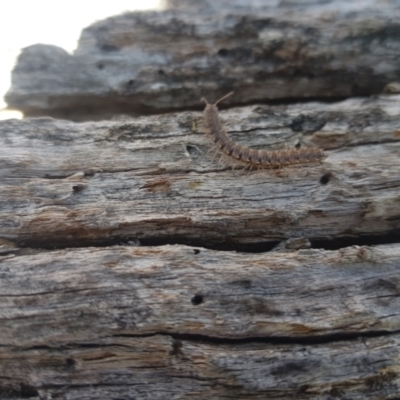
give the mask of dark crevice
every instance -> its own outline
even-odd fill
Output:
[[[278,337],[270,336],[262,336],[240,337],[236,338],[228,337],[220,337],[200,334],[184,333],[177,333],[161,331],[146,335],[124,334],[118,334],[112,336],[114,337],[149,337],[158,335],[171,337],[175,341],[185,341],[198,342],[208,344],[224,345],[260,343],[273,344],[286,344],[315,345],[334,342],[354,340],[359,340],[363,338],[370,338],[394,335],[399,334],[400,330],[389,331],[385,330],[377,330],[375,331],[338,333],[324,334],[312,336],[301,336],[297,337],[283,336]]]
[[[203,110],[204,108],[199,98],[198,105],[172,108],[156,108],[135,102],[130,103],[124,99],[119,99],[108,98],[108,101],[103,100],[88,98],[86,103],[82,103],[81,99],[82,106],[78,109],[75,107],[56,108],[43,110],[44,109],[29,108],[22,110],[25,117],[49,117],[69,120],[78,122],[87,121],[94,121],[108,119],[121,114],[134,117],[143,116],[158,115],[172,113]],[[221,109],[226,109],[234,107],[244,107],[254,105],[273,105],[275,106],[297,104],[303,104],[313,102],[317,102],[329,104],[348,99],[351,96],[336,96],[334,97],[311,97],[303,98],[291,97],[276,99],[257,99],[244,102],[233,102],[226,104],[221,103],[218,107]],[[129,88],[135,84],[135,80],[128,80],[125,85]],[[369,96],[364,97],[369,98]]]
[[[272,251],[279,243],[290,238],[282,238],[282,240],[277,240],[265,242],[247,243],[239,243],[230,241],[218,242],[206,242],[198,240],[193,240],[176,238],[176,240],[158,239],[146,239],[140,240],[141,246],[158,246],[170,244],[174,244],[187,245],[193,247],[199,247],[212,250],[225,251],[233,251],[249,253],[260,253]],[[347,236],[331,239],[326,238],[320,239],[310,239],[311,244],[311,248],[317,249],[336,250],[342,248],[356,245],[361,246],[369,246],[376,245],[400,243],[400,229],[382,234],[354,236]]]
[[[44,241],[41,239],[28,239],[15,243],[21,249],[30,248],[28,249],[58,250],[68,248],[105,247],[118,245],[135,247],[140,246],[145,247],[152,246],[175,245],[184,245],[192,247],[221,251],[232,251],[248,253],[262,253],[271,251],[279,244],[289,238],[281,238],[281,240],[274,240],[251,243],[239,243],[233,240],[217,241],[212,240],[208,241],[197,239],[189,239],[181,236],[156,238],[124,237],[115,237],[111,239],[88,240],[81,238],[73,239],[69,239],[62,237],[57,240],[57,234],[50,240]],[[311,248],[317,249],[334,250],[355,245],[362,246],[368,246],[400,243],[400,228],[387,233],[355,236],[351,235],[333,238],[308,238],[311,243]]]
[[[381,234],[368,235],[352,236],[347,236],[339,237],[332,239],[317,239],[311,240],[311,248],[330,250],[337,250],[341,248],[355,245],[360,246],[370,246],[379,245],[400,243],[400,229]]]
[[[168,337],[172,339],[172,348],[171,352],[175,354],[181,352],[182,341],[194,342],[199,344],[216,345],[220,346],[224,345],[267,344],[272,345],[276,344],[285,345],[316,345],[327,344],[335,342],[356,341],[369,338],[393,336],[399,334],[400,330],[395,330],[391,331],[385,330],[373,330],[362,332],[341,332],[308,336],[300,336],[296,337],[290,336],[268,336],[230,337],[213,336],[204,334],[180,333],[163,331],[137,334],[131,333],[115,334],[111,336],[114,338],[136,338],[136,339],[160,336]],[[88,343],[72,342],[57,348],[57,352],[61,349],[75,349],[79,348],[84,349],[92,348],[120,346],[122,344],[110,342],[106,344],[101,341]],[[35,350],[52,351],[56,349],[49,346],[32,346],[23,350],[28,351],[37,351]],[[71,357],[67,357],[65,363],[69,368],[73,368],[77,362]]]
[[[55,175],[49,174],[44,174],[46,175],[42,176],[42,179],[47,179],[51,180],[54,179],[54,180],[61,179],[66,179],[72,176],[74,174],[69,173],[67,174],[53,174]]]
[[[1,398],[8,399],[21,399],[38,398],[39,394],[37,390],[33,386],[25,384],[20,384],[18,389],[14,388],[8,388],[0,386],[0,400]]]
[[[180,333],[164,331],[160,331],[144,333],[116,333],[111,336],[115,338],[146,338],[158,336],[166,336],[173,339],[173,346],[176,352],[181,341],[202,342],[200,343],[224,345],[258,343],[275,344],[289,344],[314,345],[335,342],[354,340],[359,340],[365,338],[370,338],[388,336],[400,334],[400,329],[390,331],[388,330],[374,330],[361,332],[357,331],[351,332],[340,332],[325,334],[311,335],[312,329],[309,336],[257,336],[235,337],[225,337],[202,334],[184,333]],[[61,347],[61,349],[82,348],[93,348],[113,346],[121,344],[110,343],[106,344],[99,341],[93,342],[70,342]],[[59,346],[55,347],[42,345],[25,348],[26,351],[40,350],[47,351],[53,351],[56,347],[59,351]],[[75,365],[75,361],[70,357],[66,359],[66,363]]]
[[[54,250],[59,250],[67,248],[105,247],[114,246],[130,246],[135,247],[140,246],[145,247],[171,245],[184,245],[192,247],[221,251],[233,251],[249,253],[260,253],[267,252],[273,249],[281,241],[277,241],[254,243],[249,244],[243,243],[236,243],[227,241],[223,242],[207,242],[195,239],[175,238],[167,238],[145,239],[116,237],[112,239],[93,240],[71,239],[61,238],[59,241],[54,239],[52,241],[48,240],[45,242],[33,239],[17,242],[17,246],[21,249],[27,248],[31,249]]]
[[[22,350],[27,352],[32,351],[41,351],[45,352],[62,351],[71,349],[75,348],[88,349],[94,348],[95,349],[101,347],[101,348],[114,347],[130,347],[129,344],[117,343],[105,343],[101,341],[104,338],[100,336],[93,342],[73,342],[59,343],[52,345],[36,345],[28,347],[23,348]],[[76,360],[72,357],[68,357],[65,359],[65,363],[70,366],[76,365]],[[155,336],[155,334],[151,333],[145,334],[138,334],[131,337],[141,338],[141,337],[145,338]],[[16,349],[21,349],[17,346],[6,346]],[[117,336],[125,336],[123,335],[114,335]]]

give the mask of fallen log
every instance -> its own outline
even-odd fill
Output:
[[[267,399],[333,400],[396,399],[400,390],[399,335],[400,103],[398,57],[399,9],[391,2],[359,1],[355,3],[310,1],[298,3],[179,1],[169,0],[172,10],[149,13],[131,13],[98,22],[83,32],[78,49],[73,55],[53,46],[37,45],[24,50],[14,71],[7,103],[29,115],[59,116],[76,121],[95,119],[82,123],[46,118],[0,121],[0,398],[25,399]],[[221,106],[243,105],[219,113],[229,136],[238,144],[262,150],[324,149],[323,162],[247,171],[227,156],[221,159],[205,129],[199,101],[203,95],[211,102],[232,90],[236,93]],[[302,99],[319,99],[315,102],[287,105]],[[336,102],[340,97],[373,95]],[[176,113],[141,116],[175,109]]]
[[[350,5],[345,2],[324,2],[320,1],[267,3],[254,1],[242,3],[198,0],[192,7],[181,7],[163,11],[128,13],[97,22],[83,31],[76,51],[72,55],[57,46],[35,45],[24,49],[12,74],[12,86],[5,98],[9,107],[23,111],[26,116],[47,115],[75,120],[102,119],[118,114],[138,115],[199,107],[198,99],[202,96],[218,98],[232,89],[236,93],[226,104],[240,105],[258,102],[310,99],[336,100],[340,98],[378,94],[388,85],[393,89],[400,80],[398,61],[400,11],[395,2],[361,1]]]
[[[230,249],[270,249],[282,240],[304,237],[327,248],[338,248],[342,244],[372,243],[393,242],[398,238],[400,167],[399,149],[400,125],[399,118],[400,100],[399,96],[384,96],[367,100],[355,99],[329,105],[317,103],[280,107],[254,106],[234,109],[220,113],[229,133],[235,141],[256,148],[276,149],[315,146],[325,149],[327,158],[319,165],[290,166],[276,170],[270,169],[247,171],[242,168],[233,170],[230,164],[220,163],[212,154],[212,140],[205,136],[201,113],[190,112],[111,121],[78,123],[46,119],[8,120],[0,123],[0,154],[2,190],[0,194],[0,237],[15,242],[20,246],[55,247],[113,244],[137,240],[144,244],[181,243]]]
[[[227,398],[326,399],[342,396],[351,399],[393,398],[399,390],[400,275],[398,265],[400,246],[396,244],[374,247],[358,246],[331,251],[315,249],[257,254],[221,252],[183,246],[85,248],[4,256],[0,258],[1,328],[0,371],[0,394],[26,398],[127,398],[186,399]]]

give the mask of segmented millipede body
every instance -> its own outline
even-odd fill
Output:
[[[240,145],[234,142],[227,134],[219,119],[217,104],[234,93],[231,92],[221,98],[216,103],[211,104],[204,98],[201,99],[206,105],[204,113],[205,126],[207,133],[211,135],[216,146],[226,155],[236,160],[246,164],[250,167],[273,168],[295,164],[311,163],[320,162],[326,157],[322,149],[314,147],[301,149],[269,151],[265,150],[259,150]]]

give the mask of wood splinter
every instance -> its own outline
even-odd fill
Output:
[[[233,94],[232,91],[221,98],[213,104],[210,104],[204,97],[200,100],[206,104],[204,111],[205,126],[207,133],[211,135],[218,149],[228,156],[247,165],[251,169],[252,167],[265,168],[274,168],[291,165],[299,164],[320,162],[326,157],[322,149],[314,147],[301,149],[269,151],[265,150],[259,150],[240,145],[236,143],[227,135],[226,131],[220,122],[217,104]]]

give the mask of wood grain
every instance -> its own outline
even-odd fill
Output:
[[[117,114],[138,115],[200,107],[198,101],[203,96],[216,99],[233,89],[236,94],[226,103],[240,105],[271,100],[290,101],[294,99],[333,99],[378,94],[386,87],[397,90],[396,85],[400,80],[398,61],[400,11],[396,2],[361,0],[356,2],[311,0],[304,2],[282,1],[271,2],[259,1],[243,2],[198,0],[190,7],[184,7],[188,2],[175,2],[173,9],[154,12],[127,13],[94,23],[83,31],[77,48],[72,55],[59,47],[40,44],[23,49],[12,75],[12,86],[5,98],[9,107],[18,109],[30,116],[47,115],[76,120],[104,119]]]
[[[183,246],[85,248],[0,257],[1,326],[0,373],[0,393],[9,395],[36,394],[42,398],[147,398],[204,399],[208,396],[217,399],[234,398],[327,399],[343,396],[350,399],[394,398],[399,390],[400,275],[398,265],[400,245],[350,247],[336,251],[306,250],[260,254],[221,252]]]
[[[257,106],[238,108],[222,112],[221,117],[230,135],[236,142],[256,148],[273,150],[298,146],[316,146],[324,149],[328,156],[320,166],[288,168],[281,171],[263,170],[249,173],[218,162],[212,155],[212,142],[204,134],[201,113],[187,112],[125,120],[79,123],[46,119],[9,120],[0,123],[0,205],[0,238],[16,242],[19,246],[60,247],[93,244],[113,244],[139,240],[146,244],[167,243],[183,243],[226,248],[263,244],[269,249],[281,240],[304,237],[312,241],[325,242],[333,238],[354,241],[365,236],[378,238],[382,235],[398,235],[400,170],[400,96],[383,96],[366,100],[355,99],[329,105],[317,103],[280,107]]]
[[[24,111],[27,116],[55,116],[0,122],[0,399],[62,400],[66,399],[161,400],[191,399],[398,400],[400,391],[400,108],[398,55],[400,10],[395,2],[362,0],[356,2],[312,0],[303,1],[169,0],[165,11],[125,14],[100,21],[83,30],[78,48],[72,55],[55,46],[35,45],[24,49],[13,72],[11,88],[6,98],[10,106]],[[229,161],[213,155],[215,146],[205,132],[200,100],[203,95],[211,102],[234,89],[225,107],[240,106],[219,113],[228,134],[238,145],[287,154],[307,148],[322,148],[327,157],[321,164],[255,171],[233,170]]]

